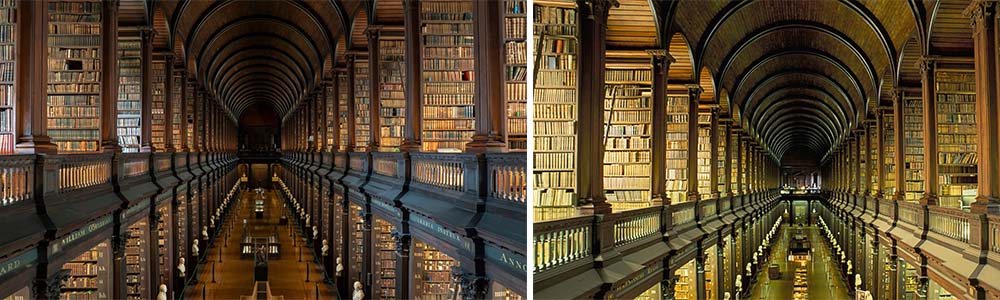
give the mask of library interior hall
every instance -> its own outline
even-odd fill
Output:
[[[527,295],[527,145],[527,2],[523,0],[483,1],[461,0],[0,0],[0,299],[525,299]]]
[[[811,1],[755,0],[750,1],[534,0],[533,5],[533,71],[532,266],[534,299],[933,299],[1000,299],[1000,118],[998,80],[998,1],[985,0]]]

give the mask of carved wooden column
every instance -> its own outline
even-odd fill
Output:
[[[380,151],[381,129],[380,104],[381,92],[380,85],[381,81],[380,70],[380,45],[379,43],[380,31],[378,27],[373,27],[370,23],[365,31],[368,42],[368,59],[369,69],[368,67],[370,109],[369,122],[369,143],[367,146],[367,151],[372,152],[376,152]],[[420,65],[419,61],[408,61],[408,64],[413,64]]]
[[[745,169],[743,167],[745,160],[743,153],[744,149],[744,144],[738,124],[734,120],[731,134],[735,136],[736,143],[735,144],[736,158],[732,158],[736,160],[736,174],[735,178],[736,184],[736,189],[735,193],[739,195],[739,204],[741,207],[746,204],[744,184]]]
[[[341,138],[340,133],[341,129],[340,116],[340,83],[338,71],[334,71],[331,75],[330,87],[326,89],[328,94],[327,99],[328,101],[332,101],[332,112],[333,120],[327,120],[333,122],[332,132],[327,132],[327,134],[333,135],[333,141],[329,151],[335,153],[339,151],[341,144]],[[332,95],[332,98],[328,97]]]
[[[179,100],[175,98],[176,96],[173,92],[174,86],[174,82],[173,78],[175,58],[173,52],[163,54],[165,62],[164,63],[164,87],[163,91],[164,103],[164,136],[165,152],[176,152],[177,150],[174,143],[173,124],[173,116],[174,112],[172,104]]]
[[[319,124],[317,124],[319,131],[318,137],[319,143],[317,146],[317,152],[325,152],[329,150],[331,144],[329,143],[329,112],[330,105],[329,92],[329,81],[325,80],[322,80],[317,94],[319,98],[317,103],[321,103],[318,117],[320,118]]]
[[[119,0],[112,0],[104,3],[102,9],[101,39],[102,37],[101,54],[102,59],[101,86],[101,147],[104,152],[115,152],[119,150],[117,131],[117,105],[119,81],[118,74],[119,67],[117,58],[118,26],[118,20]],[[42,47],[32,51],[40,51],[48,47]]]
[[[971,211],[978,213],[1000,214],[1000,137],[998,107],[998,90],[996,84],[998,80],[997,51],[997,28],[996,1],[982,0],[976,0],[971,3],[964,13],[971,18],[973,31],[976,85],[976,118],[978,141],[978,157],[977,180],[978,194],[976,200],[971,206]]]
[[[475,56],[474,72],[476,77],[475,88],[475,133],[466,147],[466,152],[488,153],[508,151],[505,139],[506,128],[503,91],[505,84],[504,54],[505,48],[503,38],[503,22],[502,9],[503,1],[472,1]]]
[[[710,127],[710,154],[709,158],[710,168],[710,198],[715,199],[720,199],[720,193],[718,185],[719,173],[718,165],[719,159],[718,160],[719,155],[718,151],[719,145],[719,138],[720,134],[718,129],[719,125],[719,113],[718,108],[711,108]],[[716,204],[716,213],[720,209],[720,205]]]
[[[577,172],[578,204],[585,213],[602,214],[611,213],[611,207],[606,201],[603,187],[603,173],[604,147],[602,138],[603,122],[604,83],[607,22],[610,6],[614,4],[609,0],[578,0],[578,21],[580,33],[580,43],[577,64],[579,72],[578,89],[578,136],[577,154],[578,168]],[[609,242],[612,237],[597,239]],[[600,245],[604,247],[611,245]]]
[[[878,180],[875,193],[876,201],[882,201],[885,196],[883,192],[886,186],[885,181],[887,177],[885,167],[886,163],[885,159],[886,145],[885,141],[886,137],[886,133],[885,130],[886,126],[884,117],[887,110],[885,107],[880,106],[876,115],[876,131],[878,134],[877,140],[875,141],[877,150],[877,159],[878,163],[876,164]],[[880,207],[875,207],[871,209],[877,209]]]
[[[651,140],[651,199],[653,205],[670,204],[665,192],[666,169],[665,165],[666,149],[666,96],[669,68],[671,63],[675,61],[666,49],[646,50],[652,57],[651,61],[652,67],[652,120],[651,129],[652,133]]]
[[[201,109],[201,104],[204,100],[204,95],[201,91],[199,86],[195,83],[189,92],[192,93],[192,102],[193,100],[192,110],[190,113],[192,116],[192,123],[189,125],[193,127],[190,146],[191,152],[202,152],[201,138],[201,134],[199,126],[201,118],[203,118],[203,113]]]
[[[345,152],[354,152],[356,144],[356,120],[357,116],[355,106],[355,64],[356,56],[352,54],[346,56],[347,74],[347,106],[348,110],[347,123],[348,130],[347,132],[348,138]],[[406,64],[408,69],[413,64]],[[409,115],[407,118],[407,122],[409,122]],[[416,151],[419,151],[419,143],[417,149]],[[407,109],[408,113],[412,109]]]
[[[157,32],[150,27],[143,27],[139,30],[141,41],[141,78],[142,86],[141,91],[142,93],[140,122],[141,128],[141,143],[140,152],[156,152],[155,146],[151,143],[152,133],[152,63],[152,50],[153,46],[152,41]]]
[[[15,152],[21,154],[41,153],[50,154],[57,154],[57,147],[47,134],[47,86],[48,82],[47,65],[47,53],[38,49],[47,49],[48,19],[48,7],[46,1],[20,0],[17,3],[17,19],[16,68],[14,77],[16,94],[15,131],[17,142]]]
[[[421,81],[422,75],[420,62],[422,58],[421,47],[420,0],[402,0],[403,4],[405,59],[405,65],[404,96],[406,100],[404,139],[400,147],[400,151],[417,152],[421,151],[422,115],[422,91]]]
[[[725,178],[723,190],[725,191],[724,196],[731,199],[734,194],[732,188],[733,179],[732,176],[732,162],[734,158],[731,154],[733,148],[732,142],[732,120],[727,118],[721,121],[725,124],[725,128],[723,129],[721,138],[725,139],[724,160],[724,170]],[[731,209],[736,207],[734,200],[730,199]]]
[[[698,122],[699,99],[703,89],[697,85],[690,85],[688,88],[688,110],[687,155],[687,202],[698,202],[700,199],[698,188],[698,144],[699,143]],[[695,215],[700,215],[697,209]]]
[[[188,105],[187,100],[187,95],[192,91],[189,91],[187,82],[188,78],[186,69],[180,68],[177,72],[180,77],[180,85],[181,93],[175,101],[179,101],[180,105],[180,131],[180,146],[179,150],[186,153],[191,151],[190,146],[187,141],[188,139],[188,121],[187,116],[188,112],[187,109]]]
[[[924,168],[924,195],[921,199],[921,203],[930,206],[934,206],[938,205],[938,161],[937,138],[937,124],[935,72],[936,66],[933,59],[923,56],[920,65],[922,85],[923,105],[923,144],[924,160],[923,164]]]

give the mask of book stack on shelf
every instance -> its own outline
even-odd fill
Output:
[[[147,273],[146,269],[147,263],[146,242],[145,238],[148,228],[146,221],[139,221],[128,227],[125,249],[125,268],[126,298],[130,300],[138,300],[148,298],[149,296],[146,277]]]
[[[699,112],[698,117],[698,133],[697,156],[696,160],[697,164],[697,169],[698,191],[702,199],[708,198],[712,191],[711,180],[711,167],[712,161],[710,156],[711,152],[711,112]]]
[[[182,72],[175,72],[172,76],[171,96],[173,100],[170,104],[172,112],[171,120],[172,124],[172,135],[173,143],[178,150],[181,145],[181,133],[182,123],[184,120],[184,114],[181,95],[183,87],[183,77],[181,76]]]
[[[689,102],[687,96],[674,96],[668,95],[665,105],[666,109],[665,124],[666,122],[666,157],[665,161],[666,173],[666,194],[673,203],[681,203],[687,201],[687,172],[688,142],[688,112]]]
[[[526,298],[523,296],[518,294],[514,291],[502,285],[495,281],[494,280],[491,288],[492,294],[492,299],[499,300],[523,300]]]
[[[48,133],[61,152],[84,152],[97,151],[100,141],[100,123],[101,21],[102,1],[53,1],[48,3],[49,28],[48,43]]]
[[[138,152],[140,146],[141,132],[142,88],[141,69],[141,41],[136,37],[129,37],[121,36],[118,41],[119,82],[117,108],[118,115],[117,120],[117,131],[120,145],[123,152]]]
[[[166,120],[165,115],[166,96],[165,85],[167,78],[165,75],[165,61],[161,60],[153,60],[151,63],[151,82],[152,80],[151,93],[151,131],[150,142],[154,148],[161,152],[165,150],[165,124]]]
[[[171,247],[170,224],[171,218],[169,206],[165,206],[158,209],[158,211],[161,215],[156,228],[157,232],[157,252],[158,256],[157,260],[158,274],[158,282],[170,286],[172,266],[171,261],[172,255],[170,251]]]
[[[902,299],[916,299],[913,297],[917,296],[919,283],[919,276],[917,270],[911,265],[907,263],[901,258],[899,258],[903,273],[903,295]]]
[[[903,101],[904,129],[903,127],[905,151],[900,151],[903,153],[905,162],[905,201],[919,201],[923,194],[924,190],[924,172],[923,121],[923,101],[919,96],[915,97],[908,97],[904,96]]]
[[[535,4],[534,9],[534,34],[537,45],[536,54],[533,110],[534,142],[534,166],[532,170],[534,178],[534,207],[536,217],[557,217],[564,213],[571,213],[567,208],[575,206],[576,130],[577,111],[576,62],[577,43],[576,32],[576,9],[546,6]]]
[[[696,299],[695,275],[694,269],[695,267],[695,260],[691,261],[674,272],[677,279],[674,289],[676,300],[687,300]]]
[[[339,123],[340,130],[338,134],[340,143],[339,142],[339,151],[348,151],[347,147],[349,144],[349,124],[348,126],[349,118],[349,75],[345,72],[338,72],[336,77],[338,90],[338,94],[339,116],[336,118]]]
[[[405,67],[405,44],[403,39],[398,37],[388,37],[382,36],[379,41],[380,92],[380,151],[399,151],[399,147],[402,143],[405,123],[405,115],[406,103],[404,95]]]
[[[349,218],[351,229],[349,233],[350,242],[352,246],[350,256],[351,269],[355,272],[351,277],[354,281],[362,279],[361,274],[364,254],[363,251],[364,247],[360,247],[360,245],[364,245],[364,221],[361,216],[362,214],[362,208],[352,203],[350,206]]]
[[[729,149],[731,159],[729,162],[731,166],[729,177],[731,175],[730,188],[733,194],[734,195],[740,195],[741,191],[739,185],[739,173],[741,169],[739,164],[740,152],[739,150],[740,146],[740,141],[739,136],[734,130],[730,134],[728,143],[731,145]]]
[[[977,137],[975,91],[975,74],[973,70],[963,71],[936,71],[937,94],[936,98],[937,120],[937,136],[939,176],[939,202],[941,206],[969,209],[977,194],[977,166],[978,162],[977,151]]]
[[[512,151],[527,151],[527,116],[526,112],[527,100],[526,77],[527,73],[526,22],[526,0],[505,0],[504,4],[505,8],[504,38],[506,67],[505,68],[506,79],[505,90],[507,124],[507,136],[508,148]]]
[[[354,71],[355,71],[354,93],[355,115],[355,147],[354,151],[362,152],[366,150],[370,140],[370,120],[371,112],[369,88],[369,66],[368,59],[355,59]]]
[[[391,299],[395,298],[395,281],[396,265],[395,242],[390,233],[396,229],[392,224],[377,218],[373,218],[375,222],[373,230],[376,239],[375,246],[375,263],[377,291],[377,299]]]
[[[726,147],[728,143],[726,132],[726,125],[721,122],[718,122],[717,127],[717,155],[716,159],[717,173],[719,177],[717,181],[716,191],[721,195],[724,193],[726,180],[730,175],[725,173],[725,165],[730,162],[726,158]]]
[[[869,190],[870,196],[875,197],[878,193],[878,183],[881,178],[878,171],[878,166],[883,162],[878,161],[879,151],[878,145],[879,137],[878,127],[875,121],[869,121],[869,131],[868,129],[870,146],[867,152],[869,157],[868,156],[869,180]]]
[[[605,196],[615,210],[629,209],[647,207],[650,203],[651,123],[652,119],[651,110],[651,69],[617,68],[608,68],[605,72],[604,128],[605,132],[604,141],[605,148],[604,163],[604,174]]]
[[[339,122],[338,115],[335,115],[335,109],[338,109],[337,96],[336,91],[334,89],[335,85],[331,83],[324,86],[326,98],[323,101],[325,102],[326,124],[326,141],[327,149],[323,149],[326,151],[338,150],[331,148],[339,142],[339,132],[334,130],[335,126]],[[335,77],[333,80],[337,80]]]
[[[717,290],[714,272],[718,266],[718,263],[715,255],[717,251],[715,247],[717,246],[709,247],[705,252],[704,270],[703,274],[704,278],[705,293],[706,299],[720,299],[716,294],[718,290]]]
[[[176,236],[176,247],[179,257],[186,257],[188,253],[187,246],[190,240],[188,233],[187,226],[189,216],[187,208],[187,198],[185,193],[181,192],[176,194],[177,204],[175,223]]]
[[[15,54],[16,42],[15,38],[16,26],[16,2],[13,0],[2,0],[0,3],[0,153],[10,154],[14,152],[15,139],[14,130],[15,121],[14,106],[16,103],[14,83],[15,61]]]
[[[860,177],[864,175],[863,171],[865,166],[863,158],[867,155],[862,155],[860,159],[858,153],[866,153],[864,147],[864,139],[860,138],[860,136],[854,136],[858,138],[850,142],[850,152],[848,156],[851,174],[857,174],[862,175],[856,178],[852,175],[850,179],[851,185],[859,195],[862,191],[861,188]]]
[[[187,140],[186,142],[189,147],[193,147],[194,145],[193,141],[196,127],[194,123],[194,98],[194,94],[197,93],[196,88],[195,81],[191,79],[187,79],[187,84],[185,96],[186,100],[185,118],[184,122],[188,122],[186,127],[187,131]]]
[[[464,151],[466,143],[470,142],[475,130],[475,100],[474,47],[472,17],[472,1],[438,0],[426,0],[421,2],[422,46],[423,53],[422,72],[423,89],[422,132],[423,151],[432,152],[451,152]]]
[[[419,241],[416,241],[414,256],[416,260],[416,271],[414,283],[415,298],[431,300],[441,300],[452,299],[454,293],[452,289],[457,289],[452,279],[452,267],[460,264],[450,257],[429,245]]]
[[[895,157],[896,153],[895,148],[895,128],[894,115],[890,110],[885,112],[881,115],[883,127],[883,146],[884,152],[883,157],[885,161],[883,161],[885,178],[883,180],[883,194],[886,199],[891,199],[896,194],[895,179]]]
[[[660,283],[657,283],[645,291],[635,298],[635,300],[658,300],[662,299],[660,289],[661,291]]]
[[[109,247],[107,242],[101,242],[93,248],[84,252],[77,257],[65,263],[61,268],[69,270],[69,277],[64,281],[60,291],[59,299],[81,299],[85,300],[96,299],[106,299],[110,298],[110,274],[111,264],[109,252]]]
[[[339,194],[335,194],[332,205],[333,205],[334,212],[332,220],[333,224],[342,224],[341,221],[342,210],[344,207],[342,206],[343,196]],[[334,226],[332,234],[333,234],[333,238],[331,241],[331,249],[338,249],[343,245],[342,230],[343,232],[342,226]]]

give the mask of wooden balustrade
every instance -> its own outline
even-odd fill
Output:
[[[660,228],[660,212],[662,207],[657,206],[620,212],[615,214],[616,220],[614,224],[614,237],[616,246],[623,245],[638,240],[655,233],[658,233]]]
[[[377,174],[388,177],[394,178],[398,177],[399,163],[403,158],[401,153],[372,153],[373,157],[373,171]]]
[[[892,200],[891,200],[885,199],[887,200],[880,201],[879,204],[880,208],[879,209],[879,214],[885,216],[889,219],[895,218],[894,204]]]
[[[964,212],[959,210],[943,207],[933,206],[929,208],[928,226],[928,230],[965,243],[969,242],[970,231],[969,216]]]
[[[578,217],[535,223],[534,228],[533,248],[535,253],[534,264],[534,272],[536,273],[551,269],[558,266],[584,258],[592,254],[593,216],[582,216]]]
[[[695,209],[694,202],[683,202],[685,203],[674,204],[671,211],[672,223],[674,226],[681,225],[691,222],[695,221]]]
[[[5,155],[0,162],[0,206],[9,206],[29,199],[33,188],[34,155]]]
[[[345,164],[346,155],[342,153],[338,153],[334,154],[334,166],[340,168],[344,168]]]
[[[700,201],[700,210],[701,216],[715,216],[716,214],[717,199],[704,199]]]
[[[188,166],[187,165],[187,158],[186,160],[187,155],[185,154],[180,154],[180,152],[177,156],[176,154],[174,159],[175,163],[175,167],[179,168]]]
[[[988,247],[990,251],[996,255],[1000,255],[1000,216],[994,215],[988,215],[988,231],[987,235],[988,239]]]
[[[121,175],[124,178],[130,178],[143,175],[148,174],[149,168],[148,153],[130,153],[121,155],[122,164]]]
[[[172,161],[168,153],[157,153],[154,160],[157,173],[158,172],[165,172],[170,170],[171,168]]]
[[[61,161],[58,168],[59,178],[59,190],[61,193],[108,183],[110,182],[112,171],[111,154],[72,154],[70,155],[60,155]]]
[[[467,161],[476,161],[473,159],[468,159],[471,154],[447,154],[425,153],[414,153],[412,160],[413,181],[450,190],[459,191],[465,191]]]
[[[898,215],[899,220],[912,225],[918,225],[918,219],[920,216],[920,205],[916,203],[906,202],[900,202],[899,205]]]
[[[730,197],[724,197],[726,198],[722,198],[719,202],[720,206],[720,212],[725,212],[730,210],[732,202],[732,198]]]
[[[488,174],[489,178],[488,195],[493,198],[517,203],[526,204],[527,198],[527,176],[526,172],[527,164],[526,155],[515,153],[509,153],[507,154],[487,154],[486,158]]]
[[[363,172],[367,171],[366,166],[366,160],[363,153],[350,153],[349,156],[350,169],[359,172]]]

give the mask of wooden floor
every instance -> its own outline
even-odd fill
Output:
[[[198,274],[198,283],[187,288],[183,299],[238,299],[242,296],[251,296],[253,288],[253,257],[241,258],[239,246],[243,228],[242,223],[245,218],[252,236],[264,236],[276,231],[281,245],[281,258],[269,260],[269,282],[273,296],[282,296],[286,299],[316,299],[317,288],[321,299],[336,299],[335,291],[323,282],[323,276],[315,264],[311,250],[302,246],[302,235],[295,226],[278,225],[281,214],[285,213],[282,202],[273,191],[266,194],[264,219],[257,219],[252,215],[254,191],[247,191],[242,193],[234,207],[230,219],[226,221],[219,239],[208,250],[211,255],[203,263]],[[305,282],[307,263],[309,270],[309,282]],[[212,284],[214,263],[215,283]],[[299,263],[299,249],[302,255]],[[226,230],[230,230],[228,240]],[[293,238],[297,239],[293,247]],[[221,264],[219,261],[221,248]]]
[[[835,300],[842,299],[852,299],[847,295],[847,290],[830,259],[831,255],[821,239],[819,229],[815,226],[799,227],[794,228],[802,228],[814,249],[813,258],[808,264],[808,287],[809,299]],[[783,225],[783,229],[772,253],[777,253],[782,255],[773,255],[767,265],[776,264],[780,266],[782,278],[774,280],[769,279],[766,272],[759,272],[757,284],[753,287],[750,299],[792,299],[794,266],[786,260],[787,256],[790,237],[792,230],[788,225]]]

